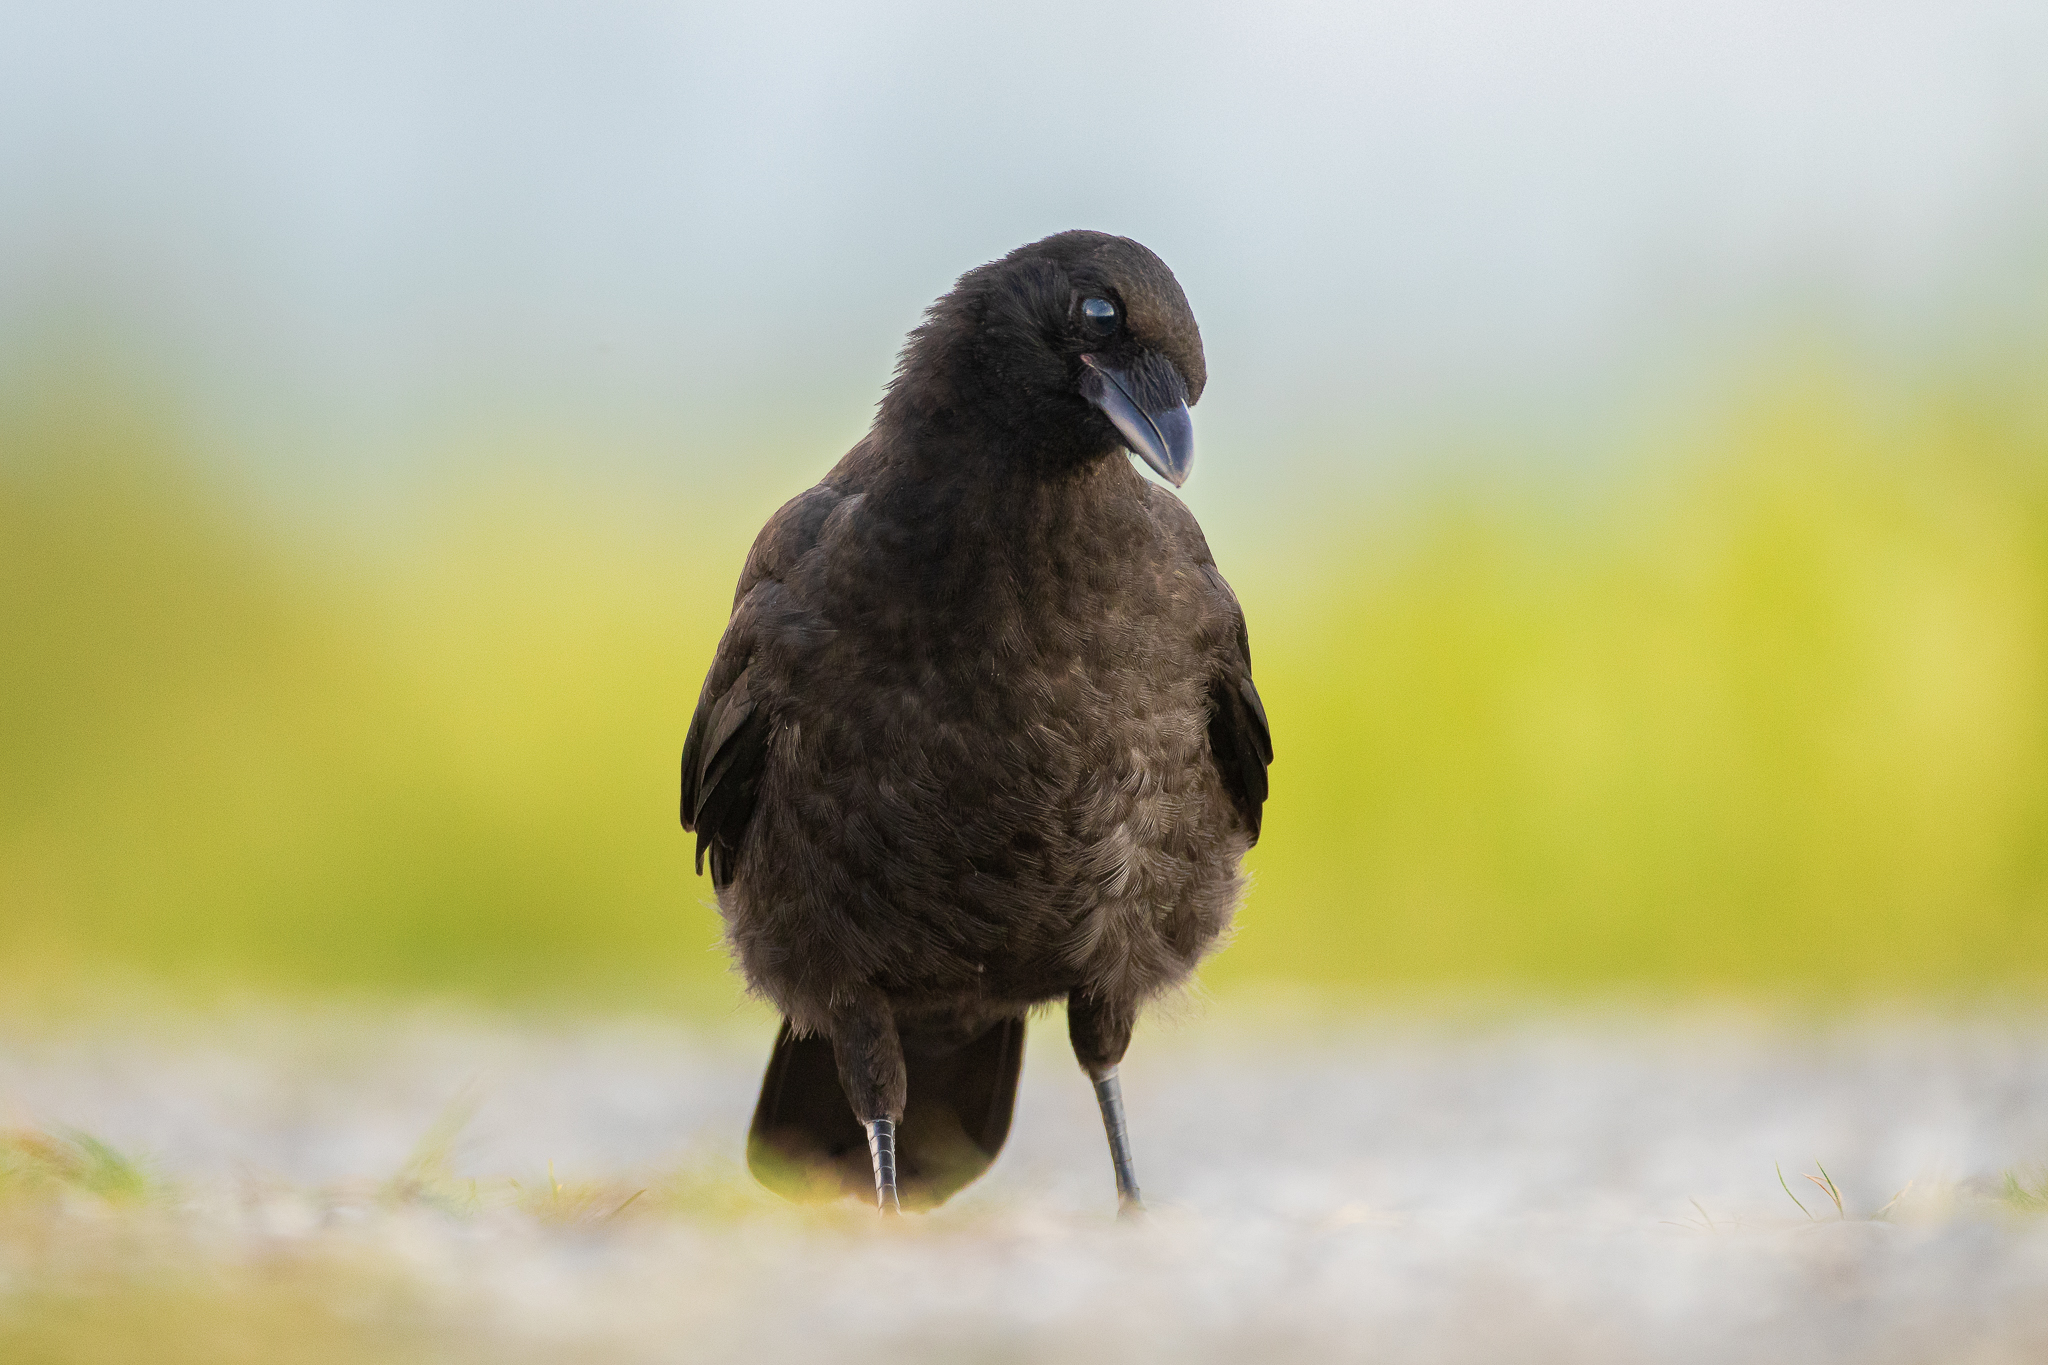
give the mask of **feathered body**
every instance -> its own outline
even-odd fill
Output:
[[[731,942],[749,982],[787,1016],[789,1038],[828,1037],[850,999],[881,997],[903,1035],[971,1038],[1043,1001],[1078,997],[1126,1021],[1142,1001],[1184,980],[1226,928],[1240,892],[1239,860],[1257,837],[1270,744],[1250,669],[1243,616],[1193,517],[1175,495],[1139,476],[1067,373],[1072,360],[1042,342],[1048,318],[1067,314],[1079,268],[1043,243],[965,277],[913,336],[872,431],[818,484],[772,517],[750,553],[685,746],[683,807],[710,865]],[[1197,397],[1205,374],[1184,299],[1157,258],[1122,239],[1070,233],[1072,253],[1112,257],[1132,332],[1168,332],[1153,344]]]

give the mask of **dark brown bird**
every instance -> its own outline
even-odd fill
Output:
[[[1128,238],[1078,230],[1049,237],[965,274],[910,336],[870,432],[812,489],[783,506],[754,542],[682,754],[682,819],[709,864],[731,945],[751,985],[785,1015],[750,1132],[749,1163],[765,1185],[798,1199],[874,1190],[882,1209],[937,1204],[989,1167],[1009,1130],[1028,1011],[1064,999],[1073,1047],[1101,1100],[1122,1209],[1139,1208],[1116,1073],[1142,1003],[1185,980],[1227,925],[1241,892],[1240,859],[1258,837],[1272,751],[1241,612],[1189,510],[1122,458],[1126,447],[1178,487],[1190,469],[1193,404],[1207,380],[1199,330],[1179,284],[1160,258]]]

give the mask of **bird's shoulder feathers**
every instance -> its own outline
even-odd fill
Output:
[[[715,888],[729,885],[742,836],[753,811],[768,754],[769,718],[748,671],[761,627],[774,613],[789,574],[817,546],[833,514],[857,496],[857,448],[827,480],[786,503],[763,528],[751,548],[736,587],[732,615],[715,654],[688,731],[681,760],[681,824],[697,834],[696,860],[701,873],[708,854]]]
[[[1157,485],[1146,483],[1147,506],[1154,519],[1195,572],[1202,593],[1222,627],[1208,689],[1210,749],[1225,788],[1255,842],[1261,829],[1263,806],[1269,791],[1267,770],[1274,758],[1270,727],[1261,696],[1253,680],[1247,627],[1239,600],[1217,566],[1194,515],[1177,496]]]

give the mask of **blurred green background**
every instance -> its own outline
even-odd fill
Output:
[[[1279,978],[1364,990],[1381,985],[1942,988],[2033,977],[2048,963],[2048,413],[2037,389],[1937,385],[1860,403],[1838,378],[1807,371],[1774,377],[1714,423],[1644,436],[1680,448],[1673,460],[1571,501],[1501,476],[1423,483],[1352,523],[1337,515],[1231,565],[1253,623],[1256,664],[1281,746],[1268,825],[1239,939],[1206,973],[1216,987]],[[8,976],[91,974],[108,965],[198,982],[461,991],[647,1004],[714,1000],[726,987],[714,916],[673,816],[674,757],[746,543],[780,490],[648,509],[531,473],[427,500],[410,533],[376,545],[285,530],[198,473],[174,421],[120,393],[45,392],[5,414],[0,534],[5,779],[0,786],[0,937]]]
[[[720,1010],[737,992],[674,811],[676,753],[752,532],[857,436],[903,332],[956,272],[1051,229],[1084,224],[1131,232],[1177,265],[1206,327],[1214,376],[1191,497],[1245,603],[1280,757],[1240,935],[1203,975],[1219,993],[1297,983],[1361,1002],[1393,989],[1833,996],[2026,988],[2048,972],[2048,381],[2048,101],[2021,74],[2042,24],[1994,6],[1895,14],[1844,43],[1827,15],[1799,7],[1759,39],[1743,6],[1647,19],[1489,7],[1279,15],[1253,33],[1213,14],[1173,22],[1172,59],[1076,110],[1104,73],[1044,34],[1017,37],[1013,73],[982,79],[969,62],[1004,26],[895,10],[858,44],[815,8],[755,18],[518,6],[490,19],[372,7],[285,26],[232,8],[176,22],[115,4],[121,39],[67,6],[18,12],[1,144],[0,399],[0,991],[25,999],[125,988],[449,994],[588,1007]],[[784,101],[753,86],[770,53],[812,84]]]

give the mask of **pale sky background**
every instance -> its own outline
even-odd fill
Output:
[[[274,484],[320,490],[398,486],[442,447],[519,432],[571,458],[692,475],[744,449],[814,475],[862,430],[904,332],[959,271],[1050,231],[1083,225],[1132,234],[1178,271],[1206,331],[1213,385],[1198,414],[1198,499],[1253,493],[1304,461],[1396,466],[1427,448],[1418,430],[1539,424],[1687,383],[1789,324],[1817,320],[1881,351],[1943,346],[1963,324],[2024,325],[2048,300],[2048,7],[2038,0],[1836,4],[1826,0],[1410,0],[1389,4],[684,5],[361,0],[290,5],[11,0],[0,14],[0,372],[28,373],[62,327],[95,329],[180,396],[196,429]]]

